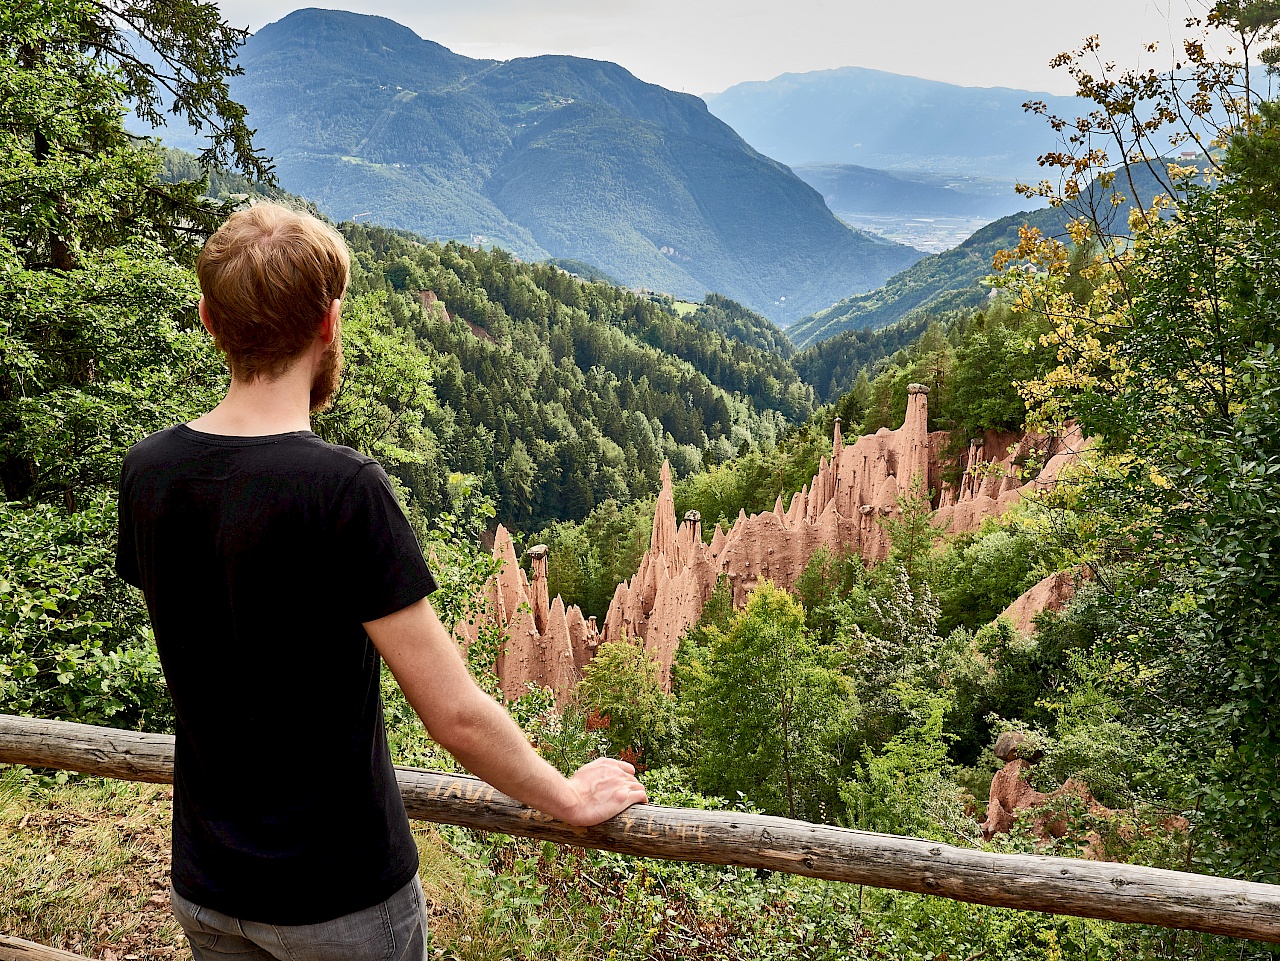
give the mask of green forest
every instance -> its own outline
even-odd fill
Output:
[[[494,564],[484,546],[498,523],[550,550],[550,590],[599,617],[647,548],[662,461],[674,468],[676,512],[700,511],[705,534],[800,490],[829,451],[836,417],[846,438],[903,424],[909,383],[929,386],[930,429],[950,431],[955,458],[973,435],[1081,427],[1093,446],[1053,490],[964,535],[939,528],[930,500],[906,493],[883,523],[892,549],[882,564],[819,550],[788,592],[764,582],[737,611],[723,582],[679,647],[670,692],[642,647],[623,641],[601,646],[564,709],[535,689],[507,704],[542,754],[565,771],[603,753],[634,760],[655,804],[786,816],[997,852],[1081,856],[1280,884],[1280,617],[1280,105],[1235,85],[1236,68],[1192,49],[1183,85],[1097,68],[1090,41],[1060,62],[1097,109],[1048,163],[1062,178],[1029,188],[1069,214],[1056,234],[1001,225],[979,299],[941,303],[878,330],[853,330],[802,351],[765,318],[718,294],[691,309],[663,295],[625,291],[581,264],[525,263],[506,251],[435,241],[372,223],[339,223],[354,258],[342,329],[348,370],[333,407],[313,419],[317,434],[380,459],[441,579],[436,603],[447,622],[467,613]],[[131,5],[127,24],[96,2],[58,0],[0,8],[0,712],[165,733],[175,724],[141,595],[114,576],[116,484],[124,451],[149,432],[196,417],[220,399],[228,375],[197,318],[194,256],[229,212],[259,196],[300,204],[277,183],[226,83],[243,37],[209,3]],[[436,957],[478,959],[1234,959],[1275,957],[1263,942],[1030,912],[751,870],[650,860],[418,824]],[[154,922],[145,864],[168,862],[162,789],[12,766],[0,772],[0,930],[94,956],[183,957],[178,931]],[[1030,786],[1050,795],[1074,777],[1107,812],[1067,791],[989,839],[980,831],[1001,733],[1018,732]],[[126,28],[142,33],[169,66],[183,117],[220,132],[200,158],[128,133],[127,110],[154,120],[167,103],[154,67],[125,57]],[[456,771],[385,673],[386,722],[396,763]],[[1030,586],[1060,571],[1079,584],[1073,600],[1024,636],[998,615]],[[1279,16],[1269,3],[1217,4],[1212,19],[1271,62]],[[1125,168],[1134,156],[1164,157],[1169,115],[1197,117],[1181,134],[1207,162]],[[482,652],[471,658],[478,682],[496,692]],[[1141,176],[1160,189],[1129,200]]]

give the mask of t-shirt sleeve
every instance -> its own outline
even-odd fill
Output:
[[[141,575],[137,556],[136,537],[133,520],[128,479],[128,471],[126,467],[122,469],[119,487],[120,492],[118,500],[118,531],[115,567],[117,575],[123,580],[132,585],[141,588]]]
[[[385,472],[375,463],[366,463],[352,478],[338,506],[336,561],[343,574],[338,587],[346,596],[349,609],[358,621],[367,622],[396,612],[430,594],[437,586],[413,531],[404,515]]]

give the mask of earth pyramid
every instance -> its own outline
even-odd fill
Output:
[[[660,666],[662,684],[667,685],[680,637],[697,621],[720,576],[727,576],[739,608],[762,578],[789,589],[818,548],[858,553],[868,565],[884,559],[890,546],[880,519],[896,514],[900,495],[911,491],[930,498],[939,532],[964,532],[1053,486],[1063,468],[1076,460],[1086,443],[1077,427],[1055,435],[989,433],[970,439],[955,486],[943,478],[942,452],[950,445],[949,433],[928,431],[928,388],[912,384],[904,426],[896,430],[882,429],[845,445],[839,419],[835,421],[831,457],[823,457],[811,482],[784,504],[780,496],[773,510],[750,516],[743,513],[726,529],[717,524],[708,543],[697,511],[688,511],[678,523],[670,467],[664,463],[649,547],[632,579],[617,586],[602,627],[559,598],[548,600],[546,547],[531,548],[531,578],[520,569],[510,534],[499,526],[493,554],[504,563],[484,588],[484,615],[474,623],[459,625],[458,638],[463,644],[474,642],[485,619],[508,637],[498,656],[497,670],[505,697],[523,694],[529,683],[552,689],[562,703],[600,643],[628,639],[643,644]]]

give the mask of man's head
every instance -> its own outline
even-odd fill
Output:
[[[234,378],[249,383],[261,377],[271,380],[281,375],[312,348],[348,284],[350,258],[343,238],[333,228],[313,217],[275,204],[261,203],[233,214],[207,242],[197,262],[205,322],[227,360]],[[317,370],[312,388],[312,410],[323,408],[337,387],[342,361],[340,338],[335,330]]]

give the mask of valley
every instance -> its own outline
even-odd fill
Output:
[[[1034,208],[1034,204],[1014,192],[1015,180],[931,172],[925,169],[875,170],[850,164],[808,163],[792,166],[796,174],[820,192],[831,211],[853,227],[929,253],[939,253],[957,246],[993,220]]]
[[[141,438],[199,417],[242,386],[201,319],[197,255],[236,210],[268,200],[327,221],[351,258],[346,286],[331,262],[318,333],[300,305],[284,309],[308,346],[283,360],[344,358],[333,403],[289,424],[386,471],[386,511],[403,510],[401,548],[352,563],[347,525],[328,538],[254,653],[291,669],[264,675],[255,656],[208,694],[217,712],[268,710],[277,684],[315,703],[287,724],[259,723],[264,741],[288,727],[268,767],[299,775],[298,798],[330,785],[340,698],[306,682],[332,652],[290,617],[343,618],[342,658],[360,659],[385,761],[459,773],[429,702],[410,704],[376,627],[347,610],[383,567],[426,561],[433,574],[371,616],[430,597],[432,656],[483,710],[514,718],[552,783],[606,756],[632,764],[652,805],[721,813],[733,844],[774,851],[755,814],[829,827],[916,840],[928,884],[844,884],[807,877],[805,855],[773,872],[714,862],[681,834],[681,861],[607,852],[516,837],[440,824],[412,833],[432,913],[428,956],[459,961],[922,961],[1263,961],[1265,943],[1115,920],[1103,911],[1047,913],[956,899],[931,851],[942,844],[981,865],[1039,855],[1095,860],[1104,905],[1129,864],[1273,886],[1280,882],[1280,738],[1280,564],[1280,105],[1210,47],[1185,46],[1180,74],[1122,73],[1085,47],[1058,60],[1077,96],[945,83],[856,67],[787,72],[700,98],[655,84],[588,47],[497,60],[495,49],[443,38],[444,10],[405,24],[361,12],[263,7],[259,29],[239,32],[211,0],[121,6],[108,2],[0,5],[0,564],[0,711],[19,716],[186,737],[143,593],[119,576],[121,459]],[[0,930],[100,960],[182,958],[187,945],[167,912],[171,794],[32,766],[0,771]],[[1252,53],[1280,59],[1280,13],[1253,3],[1214,11]],[[183,656],[206,657],[255,627],[178,634]],[[716,56],[753,14],[735,7],[701,49]],[[1070,142],[1021,104],[1036,98],[1080,129]],[[323,860],[347,827],[335,816],[310,825]],[[212,593],[226,588],[197,544],[190,567]],[[224,472],[197,481],[211,502],[245,480]],[[296,479],[252,477],[265,501]],[[158,110],[174,88],[182,103],[170,128]],[[1045,175],[1047,187],[1026,198],[1009,185]],[[1068,30],[1107,28],[1074,10]],[[615,9],[574,10],[588,27]],[[1167,118],[1195,117],[1167,143]],[[504,15],[558,17],[553,4]],[[275,444],[261,433],[216,447]],[[812,29],[805,2],[784,17]],[[254,799],[255,769],[234,803]]]

